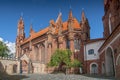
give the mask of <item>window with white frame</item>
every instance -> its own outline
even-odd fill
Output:
[[[94,54],[94,49],[90,49],[89,51],[88,49],[88,54],[90,55]]]

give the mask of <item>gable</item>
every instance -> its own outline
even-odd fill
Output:
[[[25,54],[21,56],[20,59],[20,60],[24,60],[28,62],[29,62],[29,59],[27,55]]]

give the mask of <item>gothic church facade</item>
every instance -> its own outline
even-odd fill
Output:
[[[40,30],[39,32],[35,32],[32,28],[32,24],[30,27],[30,33],[28,38],[25,37],[24,28],[24,22],[22,16],[20,19],[18,23],[18,28],[16,42],[16,57],[20,59],[20,71],[23,73],[33,72],[36,73],[45,73],[50,71],[46,69],[46,65],[50,60],[51,56],[57,48],[58,49],[70,49],[73,54],[72,55],[72,59],[76,59],[80,60],[83,64],[84,67],[84,45],[89,39],[90,41],[90,28],[88,20],[85,15],[84,11],[82,11],[81,20],[80,22],[73,16],[72,11],[71,9],[68,16],[68,20],[64,22],[62,20],[62,13],[59,13],[58,18],[55,20],[57,21],[51,20],[49,26],[44,29]]]

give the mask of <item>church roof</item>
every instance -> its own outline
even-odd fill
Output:
[[[81,28],[79,23],[77,19],[75,17],[73,20],[73,25],[74,29],[80,29]],[[63,23],[63,30],[67,30],[68,28],[68,22],[67,21]]]
[[[38,32],[35,32],[31,34],[31,36],[24,40],[25,41],[21,44],[23,44],[33,39],[43,35],[44,34],[48,32],[49,28],[50,27],[47,27],[43,29]],[[73,20],[73,25],[74,29],[81,29],[81,27],[77,19],[75,17]],[[69,30],[68,29],[68,22],[67,21],[63,22],[62,32],[63,31]],[[57,27],[54,34],[58,34],[58,29]]]
[[[55,31],[53,32],[53,34],[58,34],[58,31],[59,31],[59,27],[58,27],[58,24],[62,24],[62,31],[65,31],[68,30],[68,23],[69,23],[69,19],[72,19],[73,22],[73,26],[72,27],[73,27],[73,29],[79,29],[80,30],[81,29],[80,23],[78,22],[78,20],[72,16],[72,11],[70,11],[70,13],[69,13],[68,21],[62,22],[62,13],[59,13],[58,17],[55,23],[53,22],[55,24],[55,27],[54,28],[55,28]],[[46,27],[45,29],[40,30],[39,32],[34,32],[34,33],[31,33],[29,37],[24,40],[22,44],[26,43],[32,40],[32,39],[34,39],[43,35],[46,34],[48,31],[49,30],[49,27]],[[72,16],[72,17],[71,16]]]
[[[44,29],[43,29],[38,32],[36,32],[32,34],[31,35],[31,36],[24,40],[25,41],[21,44],[27,43],[25,42],[31,41],[31,40],[43,35],[46,33],[47,33],[47,32],[49,28],[48,27]]]

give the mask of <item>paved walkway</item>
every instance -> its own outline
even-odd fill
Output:
[[[22,80],[114,80],[116,79],[104,77],[96,76],[82,75],[77,75],[71,74],[67,75],[63,74],[26,74],[27,78],[21,79]]]

